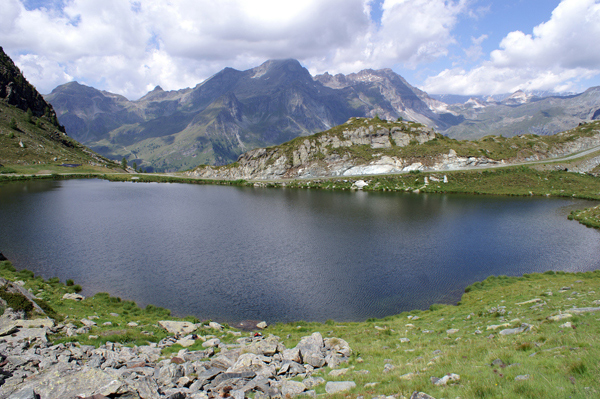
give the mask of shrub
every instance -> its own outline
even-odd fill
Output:
[[[71,279],[67,279],[66,282],[66,286],[72,286],[74,285],[74,281]]]

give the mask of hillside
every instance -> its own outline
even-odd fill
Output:
[[[110,161],[94,153],[67,135],[63,126],[59,124],[54,110],[25,78],[9,57],[0,49],[0,173],[8,173],[17,169],[23,172],[32,173],[42,169],[47,165],[72,164],[85,164],[93,168],[102,168],[113,165]],[[33,165],[43,165],[38,167]]]
[[[500,136],[490,136],[474,141],[460,141],[446,137],[419,123],[402,121],[391,122],[375,118],[352,118],[344,124],[320,133],[296,139],[278,146],[256,149],[243,154],[235,163],[221,167],[216,167],[204,165],[185,173],[190,176],[217,179],[270,179],[370,175],[419,171],[439,171],[478,167],[492,167],[557,157],[600,146],[600,122],[584,124],[574,129],[551,136],[526,135],[507,138]],[[588,169],[579,172],[593,171],[599,164],[591,162]]]

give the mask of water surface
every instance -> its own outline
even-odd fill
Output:
[[[274,321],[313,320],[358,320],[384,316],[441,302],[455,303],[467,285],[491,275],[513,275],[550,270],[583,271],[600,269],[600,233],[565,218],[571,209],[595,205],[588,202],[566,199],[388,193],[340,192],[167,184],[119,183],[98,180],[71,180],[0,184],[0,250],[19,268],[27,268],[47,278],[73,279],[84,287],[84,296],[104,291],[146,305],[166,306],[177,315],[191,314],[203,319],[231,322],[247,319]]]

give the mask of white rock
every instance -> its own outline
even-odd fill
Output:
[[[74,293],[67,293],[63,295],[62,299],[74,300],[79,301],[84,300],[85,298],[84,296]]]

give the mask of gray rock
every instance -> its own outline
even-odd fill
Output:
[[[456,382],[460,381],[460,376],[457,374],[451,373],[446,375],[441,378],[431,377],[431,381],[434,385],[439,386],[444,386],[448,384],[450,382]]]
[[[62,298],[67,300],[71,300],[80,301],[85,299],[85,297],[79,294],[73,293],[65,293]]]
[[[413,392],[413,393],[410,398],[411,399],[435,399],[435,398],[425,393],[421,392]]]
[[[287,380],[282,383],[281,389],[281,393],[283,397],[292,397],[298,395],[306,390],[306,386],[301,382]]]
[[[310,389],[322,384],[326,382],[325,381],[322,377],[308,377],[302,381],[304,385],[305,385],[307,389]]]
[[[210,339],[202,343],[202,346],[206,348],[212,347],[216,347],[222,342],[217,338],[212,338],[214,339]]]
[[[323,353],[324,347],[324,342],[322,337],[320,333],[316,332],[311,335],[312,336],[303,337],[297,346],[299,350],[304,363],[309,364],[314,367],[322,367],[325,363],[325,358]]]
[[[352,381],[338,381],[336,382],[328,381],[325,388],[327,394],[332,394],[352,389],[356,387],[356,384]]]
[[[193,323],[185,321],[170,321],[165,320],[157,322],[159,325],[170,333],[176,335],[187,335],[197,330],[197,325]]]
[[[514,380],[517,381],[523,381],[528,380],[530,379],[530,375],[526,374],[528,375],[520,375],[516,376]]]
[[[521,327],[510,329],[506,329],[499,332],[500,335],[509,335],[521,333],[530,331],[532,327],[530,324],[524,323],[523,323]]]
[[[260,322],[255,326],[260,329],[264,329],[268,326],[266,322],[262,321],[263,322]]]
[[[40,399],[45,399],[68,398],[79,396],[87,397],[96,394],[100,394],[107,396],[114,394],[123,386],[123,382],[106,372],[97,369],[86,367],[80,370],[73,370],[67,365],[58,364],[50,369],[45,370],[38,374],[32,376],[19,387],[19,391],[26,389],[32,389],[39,395]],[[3,395],[0,390],[0,397]]]
[[[38,399],[41,397],[40,396],[36,394],[33,388],[25,388],[16,393],[14,393],[7,398],[10,399]]]

